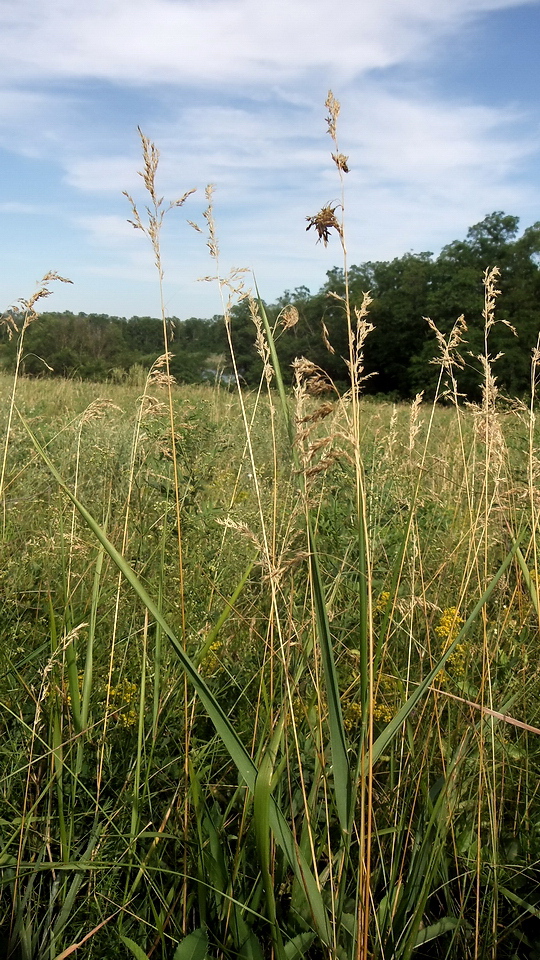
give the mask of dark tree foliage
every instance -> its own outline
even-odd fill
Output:
[[[372,298],[369,317],[375,328],[365,344],[366,392],[409,398],[422,389],[432,393],[439,372],[431,362],[438,348],[425,318],[429,316],[446,336],[461,313],[467,324],[467,343],[463,345],[464,369],[458,373],[459,390],[472,399],[478,396],[480,373],[479,354],[484,350],[483,311],[483,276],[486,269],[496,266],[501,270],[496,316],[516,328],[517,338],[504,323],[493,326],[488,347],[492,356],[503,354],[494,366],[500,387],[512,395],[525,395],[529,388],[531,350],[536,344],[540,326],[540,222],[528,228],[519,236],[519,218],[496,211],[469,229],[466,238],[446,245],[436,259],[431,253],[408,253],[389,262],[370,262],[350,267],[348,280],[352,305],[359,305],[368,290]],[[101,380],[140,364],[147,368],[163,353],[163,321],[150,317],[119,318],[100,314],[44,313],[26,332],[23,371],[28,375],[59,375]],[[348,337],[344,305],[345,279],[342,268],[329,270],[325,284],[313,295],[305,285],[284,293],[275,304],[265,306],[275,334],[285,380],[291,383],[293,359],[304,355],[323,368],[337,384],[347,386]],[[229,382],[233,371],[223,317],[167,320],[172,372],[180,383],[211,381],[218,376]],[[255,329],[247,300],[233,307],[230,321],[237,368],[243,384],[257,385],[263,366],[255,348]],[[7,370],[13,367],[16,345],[4,332],[0,341],[0,361]],[[286,330],[279,321],[280,312],[290,303],[298,309],[298,323]],[[324,339],[332,345],[334,353],[328,350]]]

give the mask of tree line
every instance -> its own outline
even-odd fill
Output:
[[[433,389],[438,369],[430,362],[437,353],[437,341],[425,318],[430,316],[445,336],[462,313],[467,326],[467,343],[462,346],[463,369],[458,372],[459,391],[471,398],[477,396],[481,372],[478,357],[484,349],[483,309],[484,305],[483,275],[486,268],[497,266],[500,270],[497,318],[507,323],[494,325],[490,334],[490,355],[502,354],[495,367],[499,386],[511,395],[525,395],[530,388],[530,359],[540,331],[540,222],[519,233],[519,218],[496,211],[468,230],[466,238],[447,244],[436,258],[431,252],[408,253],[391,261],[376,261],[351,266],[348,277],[351,302],[359,305],[366,290],[372,295],[369,318],[374,327],[365,344],[365,392],[404,399]],[[75,377],[97,380],[122,377],[137,364],[147,368],[163,351],[163,321],[150,317],[125,318],[105,315],[44,312],[26,331],[23,370],[27,375]],[[321,367],[340,385],[347,384],[347,329],[342,301],[346,282],[343,269],[336,267],[328,272],[323,287],[313,295],[305,285],[286,292],[274,303],[264,305],[272,322],[290,304],[298,311],[298,322],[288,330],[278,324],[277,348],[286,378],[292,379],[291,365],[296,356],[305,356]],[[192,383],[222,378],[227,383],[232,371],[223,317],[168,319],[173,357],[171,370],[179,382]],[[231,325],[237,365],[246,386],[257,384],[263,367],[254,345],[255,333],[248,302],[243,301],[232,309]],[[4,329],[0,343],[0,363],[9,370],[14,364],[15,344]]]

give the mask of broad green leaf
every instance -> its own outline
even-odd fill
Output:
[[[417,934],[415,944],[415,948],[423,944],[440,936],[445,933],[456,929],[460,922],[459,918],[449,917],[444,917],[435,923],[420,930]]]
[[[173,956],[173,960],[206,960],[208,948],[208,937],[206,931],[202,928],[198,928],[183,939],[178,945]]]
[[[299,934],[287,943],[284,945],[284,952],[287,960],[301,960],[313,941],[315,936],[312,932],[304,932]]]
[[[264,960],[261,946],[258,939],[251,929],[246,924],[242,918],[238,907],[235,912],[234,924],[236,929],[236,936],[238,948],[238,957],[242,960]]]

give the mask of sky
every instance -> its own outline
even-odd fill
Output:
[[[147,238],[128,223],[132,213],[122,190],[132,194],[142,214],[146,202],[138,125],[160,150],[156,187],[167,203],[196,188],[183,207],[169,210],[161,227],[165,308],[170,317],[210,317],[222,311],[218,284],[199,279],[216,273],[205,242],[205,185],[215,184],[214,209],[222,277],[237,267],[253,271],[262,297],[269,302],[303,284],[316,293],[331,268],[343,262],[336,239],[325,248],[307,228],[306,218],[342,196],[325,121],[325,99],[330,88],[342,105],[338,123],[339,150],[350,158],[345,183],[345,224],[350,263],[393,259],[409,251],[438,253],[445,244],[465,236],[469,227],[497,209],[519,217],[523,229],[540,219],[540,0],[290,0],[282,4],[255,0],[68,0],[0,0],[0,311],[33,293],[41,277],[52,269],[73,282],[56,285],[45,309],[127,316],[160,315],[160,295],[153,255]],[[199,224],[204,233],[198,234],[186,221]]]

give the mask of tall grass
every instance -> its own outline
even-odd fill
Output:
[[[429,321],[440,345],[438,395],[426,411],[420,394],[408,408],[362,399],[363,348],[370,331],[368,298],[351,304],[346,281],[342,320],[348,328],[350,389],[343,395],[309,359],[297,358],[293,392],[284,388],[275,342],[298,321],[293,307],[273,322],[239,270],[222,277],[210,187],[204,217],[236,373],[233,303],[248,294],[263,373],[258,391],[177,387],[169,375],[170,333],[163,308],[164,351],[141,386],[108,384],[106,397],[95,397],[89,384],[0,379],[7,409],[3,469],[3,609],[0,678],[3,724],[0,803],[3,955],[23,960],[136,956],[180,960],[249,960],[534,957],[540,948],[538,880],[538,756],[537,431],[534,408],[538,354],[534,351],[531,405],[502,403],[488,337],[496,320],[497,271],[486,270],[483,403],[462,405],[454,372],[466,359],[466,327],[461,317],[448,337]],[[165,210],[183,205],[188,195],[164,208],[156,186],[159,154],[141,134],[149,222],[130,196],[134,224],[151,242],[164,307],[160,230]],[[325,243],[336,233],[347,268],[344,180],[349,162],[338,146],[339,103],[329,93],[327,125],[343,195],[308,221]],[[24,324],[14,330],[23,356]]]

